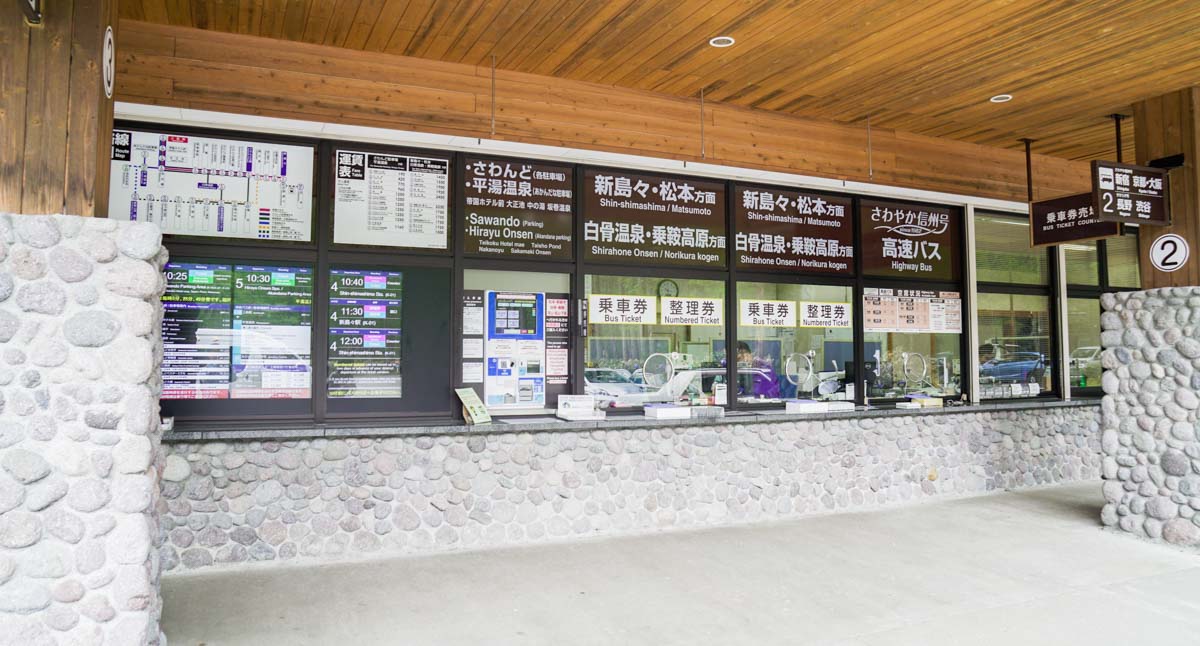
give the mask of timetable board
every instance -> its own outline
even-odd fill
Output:
[[[397,398],[401,396],[402,272],[344,269],[331,269],[330,274],[328,336],[328,393],[330,398]]]
[[[863,294],[864,331],[870,332],[925,333],[962,333],[962,302],[958,292],[936,292],[924,290],[902,290],[865,288]]]
[[[193,236],[303,242],[312,241],[314,148],[307,146],[133,130],[113,130],[109,196],[109,218],[156,223],[165,234]]]
[[[336,150],[334,161],[335,184],[334,193],[334,243],[433,249],[447,249],[450,229],[449,184],[450,159],[445,158],[379,153],[351,150]]]

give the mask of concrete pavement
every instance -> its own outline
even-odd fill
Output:
[[[816,644],[841,646],[1043,644],[1200,644],[1200,556],[1100,530],[1098,517],[1102,501],[1098,482],[858,513],[821,516],[786,522],[344,564],[259,567],[165,577],[164,629],[172,646],[276,645],[643,644]]]

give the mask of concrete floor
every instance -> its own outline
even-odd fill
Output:
[[[269,645],[648,644],[815,644],[844,646],[911,645],[1154,644],[1158,646],[1200,644],[1200,556],[1100,530],[1100,486],[1096,483],[949,501],[874,512],[823,516],[789,522],[336,565],[257,568],[166,577],[164,628],[172,646]]]

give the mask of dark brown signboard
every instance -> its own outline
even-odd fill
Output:
[[[858,203],[862,242],[863,267],[865,275],[937,280],[958,280],[960,272],[960,212],[953,208],[922,204],[911,204],[863,199]]]
[[[1114,222],[1105,222],[1097,219],[1092,202],[1093,198],[1092,192],[1030,203],[1030,225],[1031,247],[1038,247],[1105,238],[1119,234],[1120,225]]]
[[[1092,160],[1092,181],[1095,209],[1100,220],[1114,222],[1130,222],[1158,226],[1165,226],[1171,223],[1168,199],[1168,183],[1166,170],[1098,160]]]
[[[481,157],[465,155],[463,159],[465,184],[464,251],[467,255],[496,256],[536,259],[571,259],[573,220],[572,206],[573,172],[570,166],[531,161]]]
[[[853,273],[853,255],[852,200],[848,197],[837,197],[787,189],[734,185],[734,208],[737,231],[734,241],[735,261],[738,268],[757,271],[790,271],[844,274]]]
[[[634,264],[662,264],[704,267],[725,267],[727,235],[724,182],[617,170],[585,169],[583,187],[584,259],[595,262]]]

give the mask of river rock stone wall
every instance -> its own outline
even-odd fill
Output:
[[[76,644],[125,646],[158,643],[160,606],[156,516],[158,485],[156,455],[159,448],[158,385],[161,267],[166,258],[157,227],[147,224],[119,224],[113,220],[62,216],[0,215],[0,644],[31,646]]]
[[[1104,524],[1133,534],[1182,546],[1200,546],[1200,433],[1197,421],[1200,410],[1200,287],[1176,287],[1105,295],[1102,299],[1103,391],[1102,411],[1103,487],[1106,503],[1101,514]]]
[[[219,564],[378,553],[426,552],[467,547],[508,545],[574,537],[747,522],[1069,481],[1099,479],[1098,407],[1080,406],[1001,412],[882,417],[863,419],[578,432],[504,433],[285,441],[170,443],[162,483],[163,569],[194,569]]]

